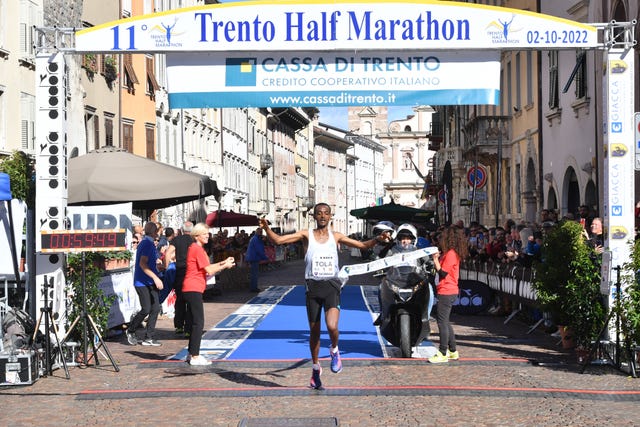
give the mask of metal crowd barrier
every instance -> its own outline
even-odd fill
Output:
[[[472,259],[462,262],[460,269],[460,279],[475,280],[488,285],[491,289],[500,294],[508,296],[517,305],[503,323],[506,324],[522,310],[523,306],[538,307],[537,296],[535,291],[532,285],[534,277],[534,270],[530,268],[524,267],[516,263],[500,263]],[[539,326],[544,320],[544,317],[535,323],[527,332],[529,334]]]

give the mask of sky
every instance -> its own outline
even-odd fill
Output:
[[[322,107],[320,110],[319,122],[325,124],[331,125],[344,130],[348,130],[347,126],[348,116],[347,111],[348,111],[347,107]],[[412,108],[407,106],[401,106],[399,107],[388,107],[388,120],[390,121],[407,118],[406,116],[414,114]]]

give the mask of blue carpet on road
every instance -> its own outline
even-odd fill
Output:
[[[301,359],[310,358],[308,341],[309,335],[305,304],[305,286],[295,286],[262,321],[240,346],[226,358],[235,360],[248,359]],[[366,306],[359,286],[347,286],[342,289],[341,302],[341,312],[339,325],[340,333],[339,347],[343,358],[375,358],[384,357],[376,329],[372,324],[372,317]],[[330,341],[326,329],[323,312],[320,358],[328,358]]]

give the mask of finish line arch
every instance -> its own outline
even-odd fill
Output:
[[[628,257],[629,249],[626,243],[633,229],[634,186],[627,183],[633,182],[634,158],[631,147],[635,147],[633,119],[634,57],[627,54],[634,44],[632,23],[584,24],[533,12],[476,4],[423,0],[374,2],[339,0],[294,2],[290,1],[229,3],[194,7],[124,19],[81,30],[39,28],[36,64],[37,87],[36,180],[36,233],[64,229],[66,218],[66,127],[64,110],[66,87],[65,54],[98,53],[164,53],[173,60],[175,76],[185,72],[194,73],[188,80],[197,81],[197,70],[218,76],[224,73],[224,85],[198,91],[187,85],[181,86],[169,80],[171,108],[228,107],[232,104],[203,104],[203,99],[240,99],[244,106],[304,106],[303,96],[328,96],[335,100],[321,105],[363,105],[363,86],[373,96],[383,97],[382,105],[439,105],[498,104],[499,88],[490,80],[474,81],[470,87],[428,87],[434,80],[410,80],[409,87],[381,85],[381,80],[347,81],[336,93],[297,86],[278,102],[268,97],[281,95],[282,89],[255,88],[260,80],[259,67],[272,66],[272,72],[282,74],[296,67],[308,67],[321,76],[325,68],[342,66],[354,76],[370,70],[384,74],[394,72],[409,79],[416,79],[408,72],[419,66],[427,70],[438,64],[439,79],[444,80],[457,65],[484,64],[489,75],[493,69],[491,64],[502,50],[607,49],[604,62],[606,81],[605,124],[603,134],[605,147],[625,145],[627,156],[606,155],[604,167],[605,221],[609,228],[616,227],[618,239],[607,236],[607,245],[611,250],[611,265],[603,265],[603,277],[609,283],[610,267],[621,265]],[[61,257],[39,254],[35,274],[57,274],[62,268]],[[342,104],[336,97],[345,91],[352,96]],[[36,251],[41,251],[41,240],[36,238]],[[251,101],[249,97],[262,92],[261,97]]]

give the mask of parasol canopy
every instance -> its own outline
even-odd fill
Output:
[[[251,226],[258,226],[258,220],[257,216],[238,213],[232,211],[218,210],[219,211],[214,211],[208,214],[205,221],[209,227],[228,227]]]
[[[207,176],[195,173],[111,147],[105,147],[77,157],[71,158],[68,163],[68,205],[96,205],[132,202],[134,209],[152,210],[175,205],[210,196],[218,198],[220,193],[215,182]]]
[[[405,222],[425,222],[434,216],[434,212],[426,210],[413,208],[391,202],[391,203],[375,206],[350,210],[350,214],[360,219],[364,219],[383,220]]]

